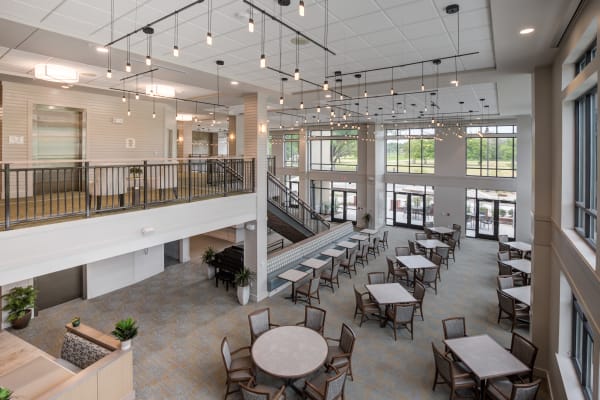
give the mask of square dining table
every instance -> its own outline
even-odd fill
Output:
[[[525,286],[520,286],[511,288],[503,289],[503,292],[512,297],[518,301],[528,306],[532,305],[531,304],[531,288],[530,284]]]
[[[428,229],[432,231],[432,232],[437,233],[441,235],[448,235],[453,233],[454,231],[453,229],[446,227],[440,226],[436,226],[438,227],[432,227]]]
[[[290,269],[278,275],[279,278],[289,281],[292,285],[292,290],[290,298],[295,301],[295,284],[299,281],[305,278],[309,274],[306,272],[294,269]]]
[[[523,363],[489,336],[485,335],[469,336],[444,340],[445,344],[453,353],[457,357],[478,377],[481,383],[480,392],[480,398],[483,398],[486,383],[488,379],[507,376],[529,372],[530,368]]]
[[[346,250],[346,257],[348,257],[348,253],[350,249],[356,248],[358,246],[358,242],[343,241],[336,244],[337,246],[344,247]]]
[[[413,270],[413,285],[414,287],[414,282],[416,278],[416,274],[414,270],[424,269],[431,268],[435,268],[438,266],[427,258],[421,255],[411,255],[407,256],[397,256],[396,259],[398,262],[407,268]]]
[[[308,259],[303,261],[299,264],[310,268],[313,270],[313,277],[316,277],[316,271],[320,269],[330,261],[326,260],[314,258],[310,258]]]

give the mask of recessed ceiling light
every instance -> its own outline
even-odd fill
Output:
[[[230,82],[232,86],[233,84],[234,86],[239,84],[239,82],[237,81],[232,81]]]
[[[327,98],[331,98],[331,94],[326,94],[325,97]]]
[[[96,49],[98,52],[103,53],[108,53],[108,48],[101,46],[97,46]]]
[[[536,30],[535,29],[531,27],[526,27],[528,28],[521,29],[519,33],[522,35],[527,35],[532,33]]]

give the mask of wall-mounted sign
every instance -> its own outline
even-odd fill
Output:
[[[9,144],[14,145],[22,145],[25,143],[24,140],[24,136],[22,135],[9,135]]]
[[[126,148],[129,149],[134,149],[136,146],[136,142],[134,138],[126,138],[125,143]]]

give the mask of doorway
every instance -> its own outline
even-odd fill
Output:
[[[467,191],[466,212],[466,235],[469,237],[474,237],[493,240],[498,240],[498,235],[507,235],[509,239],[514,240],[516,228],[516,193],[512,192],[488,191],[470,189]]]
[[[394,192],[393,209],[393,225],[421,229],[425,224],[427,213],[425,195],[412,193],[398,192]]]
[[[331,203],[331,220],[334,222],[342,222],[351,221],[355,226],[356,222],[356,213],[357,195],[356,191],[339,190],[336,189],[332,190]]]
[[[36,312],[64,303],[71,300],[84,297],[83,280],[83,266],[76,267],[44,275],[34,278],[34,287],[38,292],[35,308]]]

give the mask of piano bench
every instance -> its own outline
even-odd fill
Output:
[[[215,277],[216,283],[216,287],[218,287],[219,281],[219,280],[223,283],[224,283],[226,287],[226,291],[228,291],[229,287],[229,285],[235,286],[234,281],[235,279],[234,274],[228,271],[220,271],[216,273]]]

